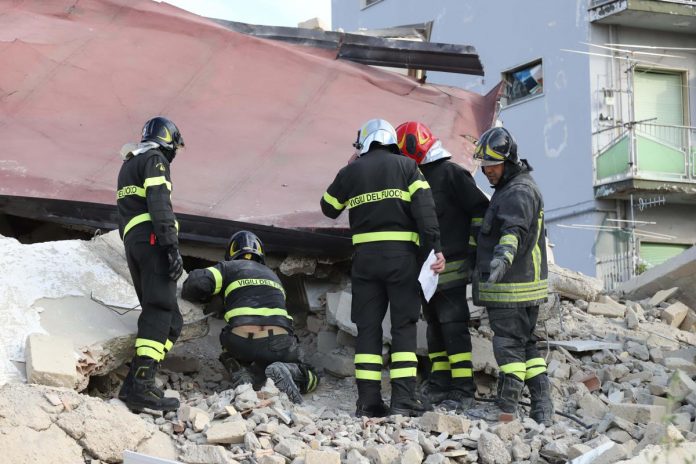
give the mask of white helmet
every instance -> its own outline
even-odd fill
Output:
[[[371,119],[364,124],[358,132],[356,142],[352,143],[356,150],[356,155],[360,156],[369,151],[372,143],[376,143],[390,149],[396,153],[399,153],[396,131],[390,123],[382,119]]]

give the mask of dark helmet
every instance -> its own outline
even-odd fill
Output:
[[[185,146],[184,141],[177,126],[169,119],[162,117],[155,117],[146,122],[143,128],[141,142],[149,141],[154,142],[163,148],[170,151],[175,151],[179,148]]]
[[[506,161],[518,165],[519,161],[517,151],[517,145],[513,137],[508,130],[502,127],[493,127],[482,134],[478,142],[474,155],[474,159],[480,160],[482,166],[488,166],[500,164]]]
[[[225,260],[246,259],[252,259],[263,264],[265,261],[262,242],[254,233],[242,230],[232,235],[227,245],[225,256]]]

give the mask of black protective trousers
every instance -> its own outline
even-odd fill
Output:
[[[226,325],[220,333],[220,341],[223,352],[220,358],[224,365],[228,364],[227,358],[232,358],[245,368],[253,376],[255,389],[261,388],[266,379],[265,368],[274,362],[301,363],[301,350],[296,337],[292,334],[285,334],[271,335],[261,338],[253,338],[236,334],[231,331],[231,325]]]
[[[468,396],[474,397],[475,387],[473,380],[472,349],[471,336],[469,332],[469,323],[470,315],[466,297],[466,284],[456,287],[437,291],[429,302],[424,302],[423,311],[428,327],[426,332],[431,369],[429,380],[434,388],[441,391],[456,391]]]
[[[487,307],[491,328],[494,332],[493,343],[494,355],[502,373],[515,376],[520,380],[524,381],[546,372],[546,363],[539,353],[536,343],[536,338],[533,333],[537,322],[539,307],[534,305],[529,307],[511,308]]]
[[[416,324],[419,318],[421,302],[419,295],[417,249],[414,244],[405,242],[373,242],[357,246],[352,260],[352,299],[351,318],[358,328],[355,363],[359,397],[358,402],[367,405],[381,402],[380,386],[382,362],[382,322],[389,305],[391,317],[391,347],[390,376],[392,384],[392,403],[396,400],[413,397],[415,390],[417,359],[415,354],[417,343]]]
[[[125,242],[126,258],[135,289],[142,308],[138,321],[138,331],[136,343],[136,355],[145,356],[161,361],[166,353],[178,339],[183,326],[183,319],[179,310],[176,294],[176,283],[169,278],[169,265],[166,249],[158,244],[152,245],[148,242],[135,239]]]

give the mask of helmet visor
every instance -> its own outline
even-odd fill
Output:
[[[475,160],[480,161],[481,166],[488,166],[497,165],[503,163],[507,157],[507,153],[505,154],[501,154],[493,150],[489,147],[487,143],[483,143],[478,145],[475,151],[473,156]]]

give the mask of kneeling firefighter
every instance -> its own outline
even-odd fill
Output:
[[[286,310],[285,291],[277,275],[266,266],[262,243],[256,235],[247,231],[239,231],[230,238],[225,255],[225,260],[211,267],[193,270],[183,284],[182,297],[187,300],[197,302],[207,302],[218,295],[224,299],[224,318],[227,323],[220,335],[222,350],[220,360],[228,372],[234,386],[250,382],[257,390],[268,376],[293,402],[302,403],[302,394],[313,391],[318,385],[319,379],[315,370],[300,360],[301,356],[299,344],[293,332],[292,318]]]

